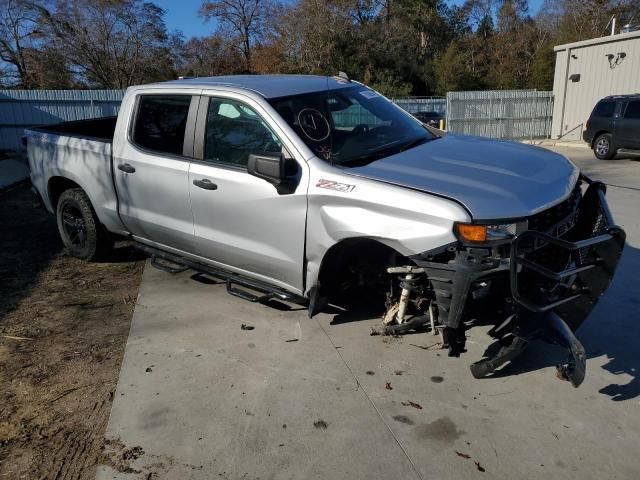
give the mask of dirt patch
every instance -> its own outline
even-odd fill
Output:
[[[31,194],[25,186],[0,195],[0,377],[2,381],[0,392],[0,478],[49,479],[59,478],[92,479],[104,446],[103,439],[143,266],[143,260],[125,243],[118,244],[111,258],[104,263],[86,263],[65,255],[57,235],[54,217],[43,210],[34,208]]]

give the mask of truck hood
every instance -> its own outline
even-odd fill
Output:
[[[579,173],[578,168],[563,156],[542,148],[518,143],[466,136],[447,135],[441,138],[366,165],[345,169],[345,173],[414,189],[449,198],[458,202],[466,208],[475,220],[494,220],[526,217],[545,209],[559,202],[569,195],[576,183]]]

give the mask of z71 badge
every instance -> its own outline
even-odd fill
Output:
[[[316,187],[343,192],[350,192],[355,189],[355,185],[340,183],[335,181],[329,180],[321,179],[317,181]]]

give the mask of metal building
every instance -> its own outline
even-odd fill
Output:
[[[554,83],[554,104],[551,137],[555,139],[580,140],[584,124],[597,101],[607,95],[636,93],[640,92],[640,31],[620,34],[557,46],[554,49],[556,56]]]

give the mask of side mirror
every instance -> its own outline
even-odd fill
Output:
[[[280,186],[286,182],[287,173],[285,168],[286,164],[283,153],[251,153],[248,158],[247,170],[249,174],[265,180],[273,185]]]

